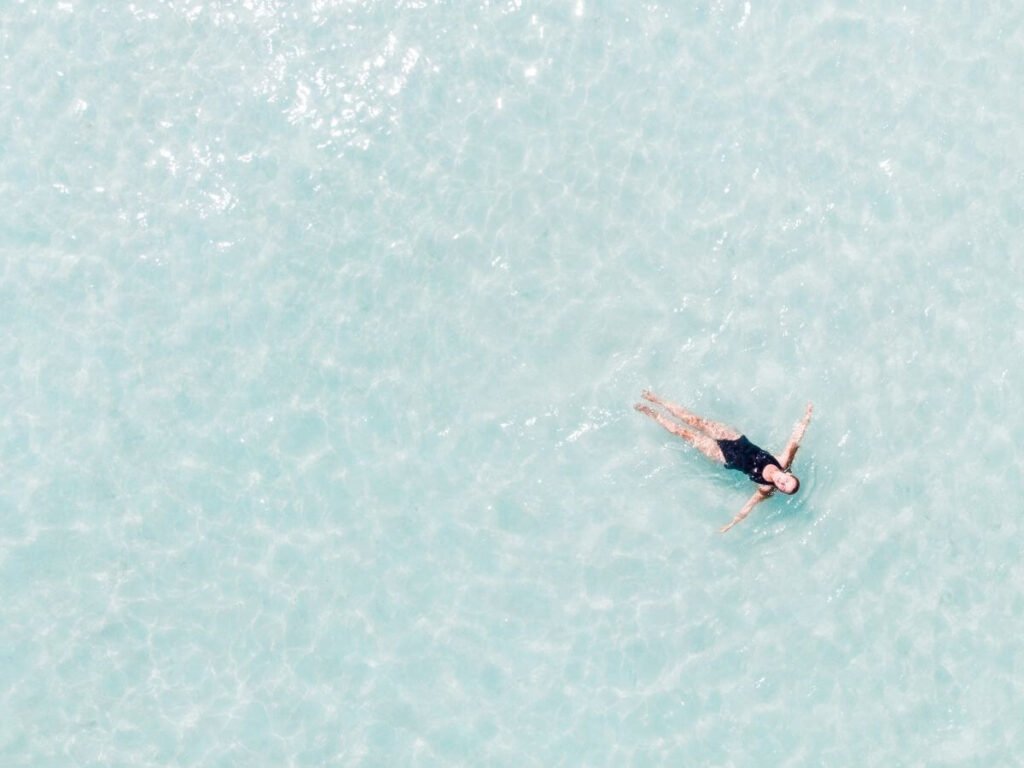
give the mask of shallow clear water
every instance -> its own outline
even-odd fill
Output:
[[[1015,764],[1024,748],[1024,574],[1020,554],[1024,408],[1022,219],[1024,12],[1019,5],[832,3],[815,10],[755,1],[662,5],[382,2],[138,2],[124,5],[5,3],[0,16],[0,520],[0,763],[13,766],[436,765],[994,766]],[[726,537],[716,532],[746,500],[750,482],[719,469],[630,409],[646,386],[780,448],[808,399],[817,409],[796,465],[805,486],[796,498],[770,500]]]

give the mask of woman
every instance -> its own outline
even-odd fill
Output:
[[[731,522],[720,529],[724,533],[748,516],[756,505],[773,494],[776,489],[791,495],[796,493],[800,485],[799,480],[789,470],[812,414],[814,405],[808,403],[804,416],[796,425],[789,441],[778,459],[752,443],[742,434],[727,425],[698,416],[645,390],[641,395],[644,399],[664,409],[681,421],[699,431],[692,431],[645,404],[637,403],[635,409],[655,420],[670,432],[688,441],[716,463],[724,464],[726,468],[741,471],[758,485],[758,489]]]

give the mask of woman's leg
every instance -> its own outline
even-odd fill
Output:
[[[634,407],[637,411],[646,415],[653,419],[670,432],[688,441],[713,461],[722,464],[725,460],[723,455],[715,440],[705,435],[692,432],[688,430],[647,406],[638,403]]]
[[[642,394],[643,398],[661,406],[678,418],[686,423],[703,431],[716,440],[734,440],[740,437],[741,433],[728,425],[698,416],[678,405],[663,400],[658,396],[646,389]]]

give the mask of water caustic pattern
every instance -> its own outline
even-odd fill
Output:
[[[1020,560],[1022,275],[1021,11],[1009,2],[986,7],[845,3],[798,11],[778,3],[720,2],[611,8],[598,3],[142,2],[110,5],[8,2],[0,26],[0,586],[0,764],[16,766],[627,765],[1013,765],[1024,747],[1019,724],[1024,603]],[[795,467],[804,484],[796,498],[771,500],[725,537],[716,534],[748,497],[749,481],[716,468],[630,409],[645,386],[737,427],[777,451],[809,399],[817,410]]]

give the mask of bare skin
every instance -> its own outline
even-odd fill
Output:
[[[644,399],[662,408],[684,424],[674,421],[664,414],[645,404],[637,403],[633,408],[656,421],[667,430],[689,442],[715,463],[724,464],[725,460],[717,440],[737,440],[742,434],[728,425],[699,416],[678,405],[664,400],[646,389],[641,395]],[[776,457],[783,469],[768,464],[762,471],[762,478],[767,482],[758,488],[731,522],[721,528],[720,532],[724,533],[746,518],[758,503],[768,498],[778,489],[790,495],[798,489],[798,481],[789,471],[813,412],[813,405],[808,403],[803,417],[795,426],[787,445]]]

